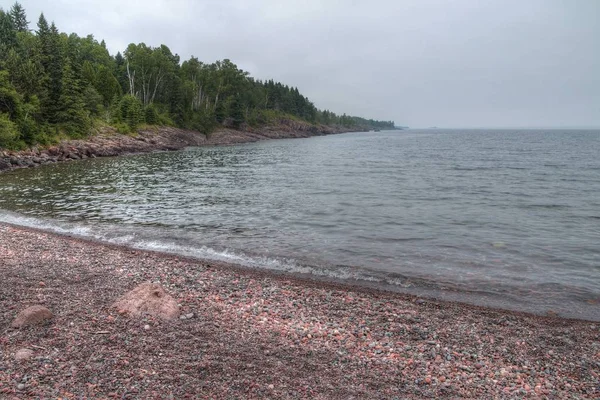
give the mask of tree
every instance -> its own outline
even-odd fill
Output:
[[[13,48],[16,44],[17,39],[16,35],[16,31],[11,18],[9,14],[5,13],[0,7],[0,62],[9,49]]]
[[[10,119],[15,120],[19,117],[21,101],[21,97],[14,87],[10,82],[8,78],[9,75],[7,71],[0,71],[0,113],[7,115]]]
[[[15,123],[11,121],[7,114],[0,113],[0,147],[9,147],[12,143],[16,141],[19,135],[17,127]]]
[[[40,48],[40,60],[45,72],[45,89],[41,100],[42,111],[45,119],[52,123],[58,122],[58,114],[60,111],[60,99],[62,91],[63,55],[58,31],[54,23],[49,26],[42,12],[38,21],[38,27],[37,36],[39,40]]]
[[[9,12],[14,27],[16,31],[21,32],[29,32],[29,22],[26,17],[26,13],[24,9],[19,2],[15,2],[11,8],[10,13]]]
[[[230,115],[233,121],[234,127],[239,128],[241,124],[245,121],[245,114],[244,105],[239,94],[236,94],[231,104],[230,109]]]
[[[140,101],[137,97],[129,95],[125,95],[121,100],[119,105],[120,117],[120,121],[128,125],[130,129],[134,130],[139,124],[144,122],[144,115],[142,103]]]
[[[230,122],[238,129],[246,123],[254,125],[280,122],[292,118],[301,119],[313,123],[382,128],[393,127],[393,121],[376,121],[345,115],[339,116],[327,110],[321,111],[295,87],[271,80],[263,81],[253,79],[229,59],[205,63],[193,57],[180,63],[180,57],[164,45],[154,47],[141,43],[128,45],[124,52],[111,56],[103,39],[98,41],[91,34],[84,37],[60,32],[54,23],[49,23],[44,14],[40,14],[35,32],[30,32],[26,12],[17,0],[8,12],[0,9],[0,103],[2,146],[18,146],[48,143],[58,134],[66,133],[72,136],[85,136],[95,119],[101,118],[106,123],[116,123],[119,131],[131,131],[143,123],[172,125],[200,131],[208,135],[219,124]]]
[[[61,85],[63,89],[59,99],[59,104],[60,110],[58,113],[58,120],[72,137],[87,135],[90,125],[90,119],[85,107],[85,103],[83,99],[83,91],[81,86],[81,82],[77,78],[71,66],[71,62],[68,58],[64,64],[62,75],[62,80]]]

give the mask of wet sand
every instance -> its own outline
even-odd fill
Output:
[[[600,323],[539,316],[421,298],[358,287],[316,281],[110,245],[2,224],[0,226],[0,398],[217,398],[403,399],[408,398],[600,398]],[[145,282],[160,282],[169,294],[176,298],[186,318],[168,322],[148,317],[136,319],[120,315],[110,304],[137,284]],[[39,303],[53,311],[55,317],[46,324],[20,329],[9,328],[18,311]],[[32,359],[16,362],[14,354],[23,347],[35,351]]]

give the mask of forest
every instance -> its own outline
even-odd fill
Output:
[[[194,56],[184,62],[165,45],[154,47],[141,43],[128,45],[124,51],[111,56],[104,41],[98,42],[92,34],[86,37],[60,32],[54,23],[48,23],[43,13],[39,16],[35,31],[30,30],[30,24],[23,6],[16,2],[9,10],[0,9],[0,148],[20,149],[35,145],[48,145],[67,138],[84,138],[102,126],[113,126],[121,133],[133,133],[141,126],[149,125],[172,126],[209,133],[221,126],[240,128],[265,125],[282,118],[300,119],[313,124],[332,125],[370,129],[394,129],[394,121],[379,121],[320,110],[296,88],[271,80],[263,81],[254,79],[228,59],[206,64]]]

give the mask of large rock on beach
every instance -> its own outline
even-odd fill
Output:
[[[29,359],[33,357],[34,355],[34,351],[30,349],[25,348],[21,348],[23,349],[19,349],[15,354],[14,357],[16,361],[24,361]]]
[[[174,298],[167,294],[162,286],[156,283],[143,283],[138,286],[123,296],[112,305],[121,313],[126,313],[132,316],[137,317],[147,314],[158,317],[163,319],[170,320],[178,318],[180,313],[178,305]]]
[[[26,326],[37,324],[41,323],[54,317],[51,311],[45,307],[39,305],[35,305],[25,309],[20,312],[12,323],[11,326],[15,328],[20,328]]]

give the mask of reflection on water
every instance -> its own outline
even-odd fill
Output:
[[[0,176],[0,208],[56,224],[85,227],[99,236],[203,257],[217,258],[255,266],[364,279],[412,288],[428,286],[478,294],[480,301],[542,312],[550,308],[571,315],[600,319],[600,141],[599,131],[444,131],[438,130],[349,134],[308,139],[271,141],[232,147],[193,148],[186,151],[84,161],[16,171]],[[0,219],[18,218],[6,212]]]

